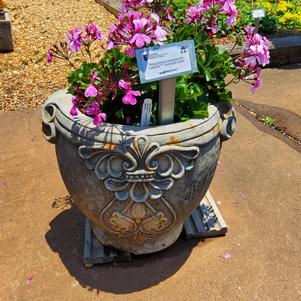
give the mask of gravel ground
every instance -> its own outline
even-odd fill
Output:
[[[111,24],[114,20],[114,16],[109,13],[100,5],[93,0],[52,0],[48,1],[44,0],[7,0],[6,3],[11,12],[15,51],[11,53],[0,53],[0,111],[9,111],[35,107],[39,106],[44,103],[49,95],[59,89],[66,87],[66,72],[69,70],[60,62],[47,64],[46,59],[46,52],[49,46],[59,39],[64,37],[64,35],[69,29],[86,24],[91,21],[98,25],[106,32]]]

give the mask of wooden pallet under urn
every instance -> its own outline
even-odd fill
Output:
[[[227,231],[227,226],[223,218],[220,213],[218,208],[209,191],[196,209],[186,221],[183,230],[185,239],[201,239],[225,235]],[[95,237],[92,231],[90,221],[86,218],[85,225],[84,256],[83,262],[85,267],[89,268],[96,264],[100,264],[118,262],[127,262],[133,260],[135,255],[102,245]]]

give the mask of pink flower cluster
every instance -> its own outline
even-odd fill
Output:
[[[106,121],[107,116],[106,115],[106,114],[100,111],[100,106],[98,102],[97,101],[93,101],[90,107],[88,107],[85,111],[86,114],[92,117],[93,117],[93,124],[97,126]],[[71,102],[72,100],[72,107],[70,111],[70,115],[73,116],[77,116],[78,114],[79,99],[77,96],[73,96]],[[94,93],[92,94],[96,96]],[[87,91],[89,88],[86,90]]]
[[[119,82],[119,87],[124,90],[125,90],[125,94],[122,99],[122,102],[127,105],[129,104],[132,105],[136,105],[137,103],[137,98],[136,100],[135,96],[141,96],[141,92],[139,91],[132,90],[133,83],[127,81],[121,80]]]
[[[270,58],[269,47],[270,43],[268,39],[255,32],[255,28],[253,27],[246,27],[245,30],[247,34],[244,37],[245,40],[244,49],[246,53],[246,57],[244,59],[245,63],[251,68],[253,68],[258,64],[264,66],[268,64],[270,60]]]
[[[132,57],[134,57],[136,49],[144,47],[152,43],[155,44],[160,44],[166,40],[167,34],[165,30],[160,24],[160,19],[158,15],[154,13],[147,15],[141,12],[128,12],[119,15],[118,19],[118,23],[116,26],[115,24],[110,28],[108,40],[108,49],[115,48],[118,46],[126,45],[125,53]]]
[[[136,11],[142,8],[146,8],[151,10],[154,12],[160,12],[161,19],[162,18],[166,20],[173,21],[174,19],[172,15],[173,10],[174,9],[163,6],[163,3],[159,3],[159,1],[149,0],[121,0],[121,11],[124,12],[132,11]]]
[[[227,19],[226,23],[228,26],[236,24],[237,10],[235,4],[235,0],[203,0],[194,6],[191,6],[187,11],[186,20],[188,24],[193,23],[203,23],[206,29],[215,34],[219,29],[217,25],[217,20],[219,20],[215,17],[219,14],[227,15]]]
[[[66,36],[67,40],[62,42],[58,45],[52,45],[52,47],[48,49],[47,56],[47,62],[50,63],[56,58],[66,60],[74,67],[70,62],[70,58],[72,54],[78,52],[83,44],[89,53],[89,48],[93,42],[98,41],[102,41],[104,37],[102,31],[94,24],[92,23],[83,27],[75,28],[69,31]]]
[[[93,117],[93,124],[97,126],[106,121],[107,116],[106,115],[106,114],[101,112],[100,110],[100,106],[98,102],[97,101],[93,101],[92,105],[86,111],[86,112],[88,115]]]
[[[234,61],[241,74],[241,78],[245,81],[249,82],[250,80],[252,83],[251,90],[254,94],[256,89],[262,87],[262,83],[260,79],[261,68],[259,67],[260,65],[264,66],[270,63],[270,59],[269,44],[270,44],[269,40],[255,32],[255,27],[245,27],[246,34],[244,37],[245,41],[244,46],[244,50],[241,56]]]
[[[124,12],[126,12],[130,10],[136,10],[142,7],[150,7],[153,1],[154,0],[122,0],[121,3],[121,10]]]
[[[87,46],[91,45],[94,41],[98,40],[100,41],[104,38],[102,31],[94,24],[92,23],[84,27],[77,28],[70,30],[67,34],[67,43],[69,46],[72,52],[77,52],[79,51],[81,46],[83,45]]]
[[[95,82],[98,76],[98,72],[96,71],[91,74],[91,84],[86,88],[83,96],[73,96],[71,101],[73,105],[70,111],[70,115],[73,116],[77,116],[78,114],[78,109],[80,105],[81,102],[86,102],[87,99],[92,98],[93,100],[92,104],[87,108],[84,110],[86,114],[92,117],[93,117],[93,124],[97,126],[99,125],[106,120],[107,117],[106,114],[101,112],[100,110],[100,106],[96,99],[94,98],[98,97],[99,98],[100,91],[99,91],[97,86]]]

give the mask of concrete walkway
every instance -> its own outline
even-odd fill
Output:
[[[257,103],[279,107],[295,113],[301,116],[301,64],[297,64],[295,65],[285,66],[278,68],[271,68],[263,69],[261,75],[263,82],[263,87],[257,90],[255,94],[251,93],[249,85],[241,82],[240,84],[231,86],[232,91],[235,98],[246,100]]]
[[[1,222],[0,243],[0,301],[44,301],[120,300],[136,301],[195,300],[247,300],[271,301],[301,300],[301,255],[301,233],[299,229],[301,186],[301,158],[299,153],[278,139],[261,131],[245,118],[238,113],[238,128],[232,140],[224,143],[221,154],[220,163],[210,190],[215,200],[220,201],[220,209],[229,227],[229,231],[225,237],[209,239],[204,242],[193,241],[185,242],[179,240],[174,246],[160,253],[142,257],[131,263],[101,266],[85,270],[82,263],[84,217],[70,203],[56,163],[54,146],[45,142],[41,134],[39,112],[35,110],[0,113],[1,140],[0,159],[0,218]],[[284,99],[287,91],[279,89],[276,99]],[[223,259],[225,252],[231,253],[231,258]]]

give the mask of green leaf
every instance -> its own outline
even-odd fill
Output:
[[[199,118],[199,119],[203,118],[207,118],[208,116],[208,108],[206,104],[206,108],[198,110],[199,111],[193,111],[193,117],[195,118]]]
[[[206,79],[207,83],[208,82],[212,79],[211,76],[210,72],[206,69],[204,70]]]

